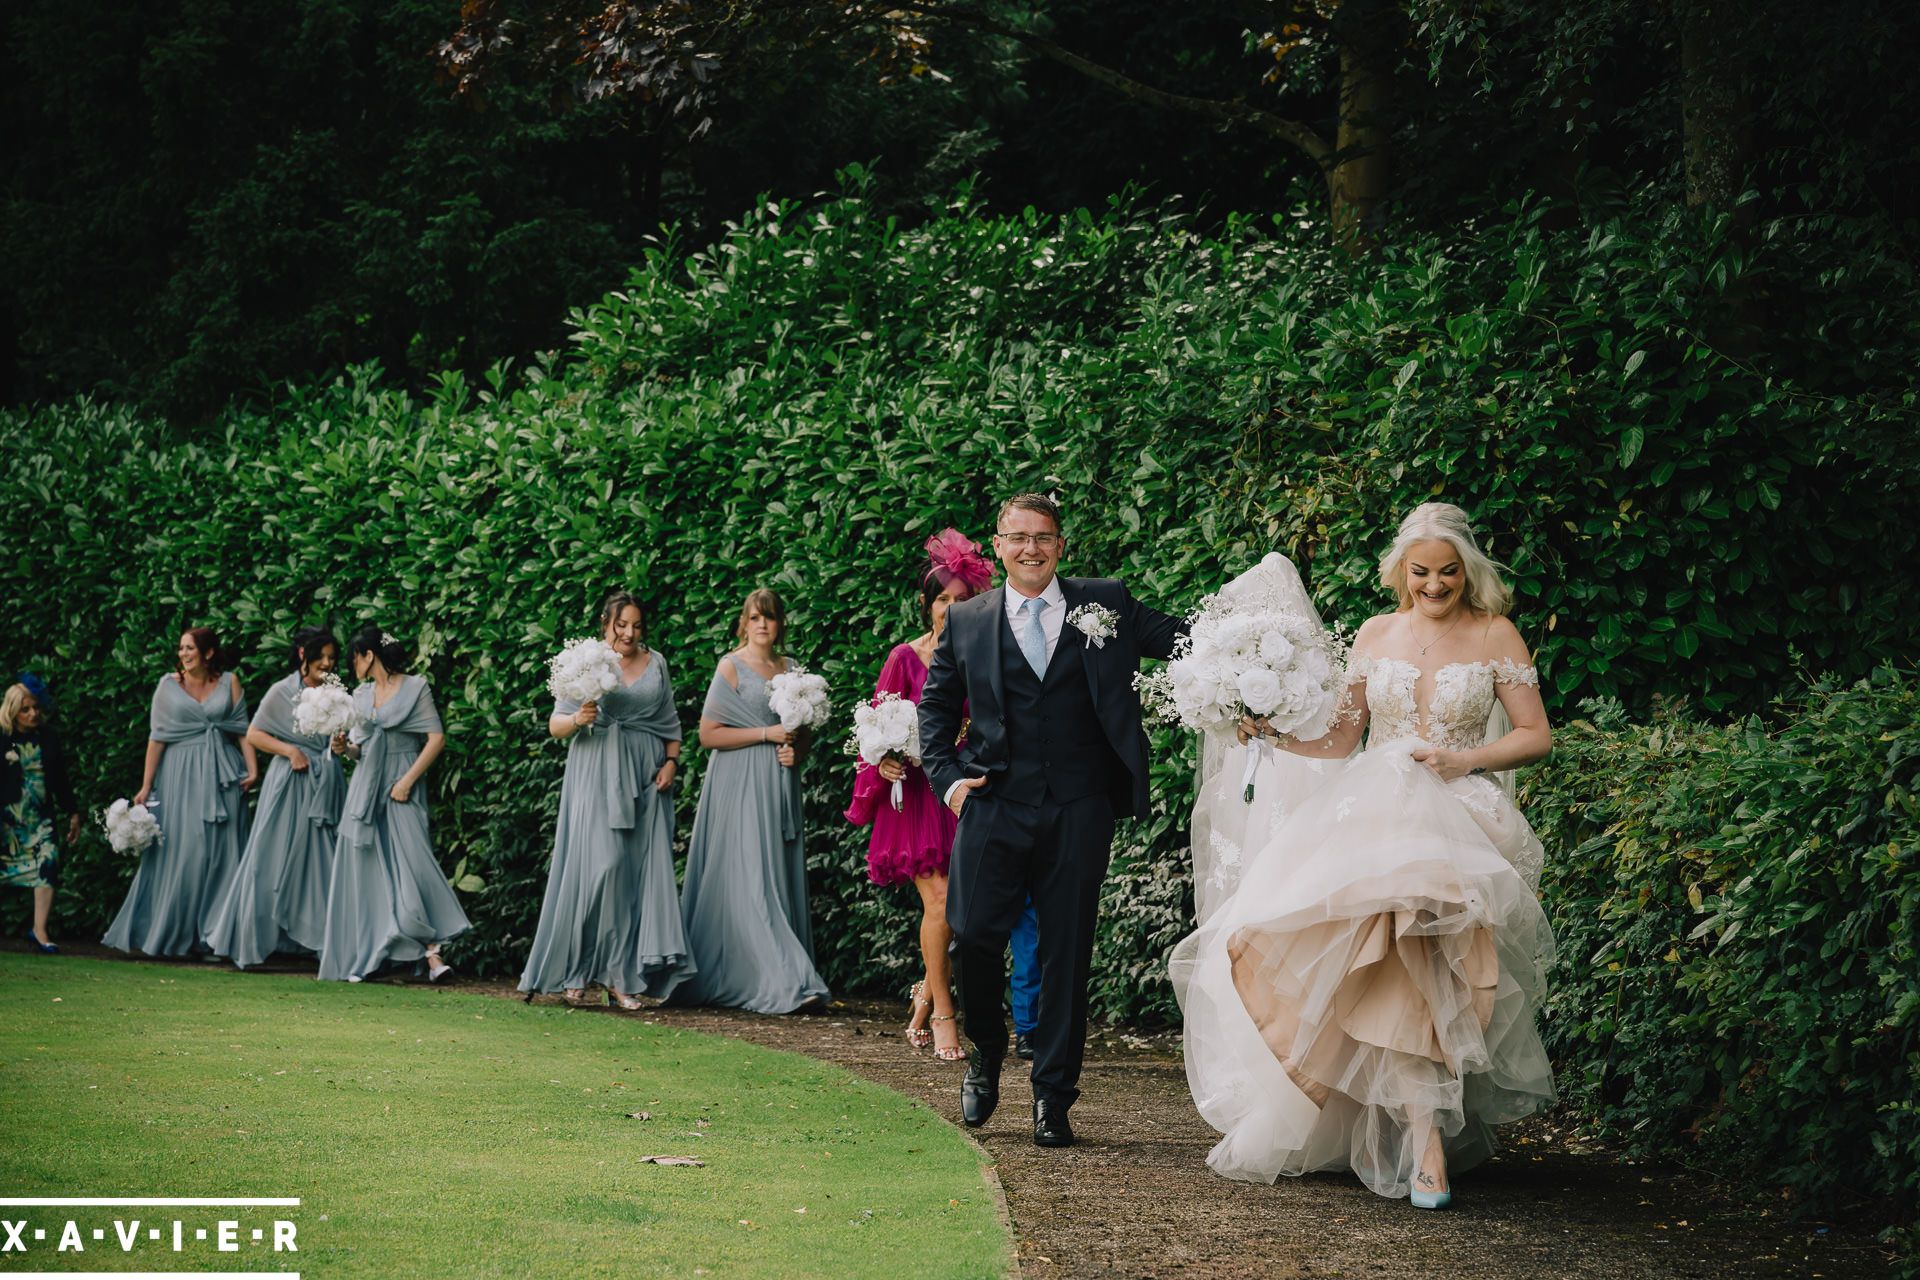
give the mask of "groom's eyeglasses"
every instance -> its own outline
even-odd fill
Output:
[[[1063,540],[1060,534],[1048,533],[1034,534],[1020,533],[997,533],[996,536],[1012,548],[1023,549],[1031,545],[1042,551],[1052,551],[1059,547]]]

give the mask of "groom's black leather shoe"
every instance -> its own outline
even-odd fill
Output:
[[[1075,1144],[1075,1136],[1069,1121],[1067,1106],[1044,1099],[1036,1099],[1034,1103],[1033,1139],[1036,1146],[1051,1148],[1067,1147]]]
[[[978,1128],[986,1124],[993,1114],[999,1099],[999,1066],[988,1067],[978,1049],[969,1052],[968,1067],[961,1085],[961,1108],[963,1121],[967,1127]]]
[[[1013,1052],[1017,1058],[1030,1061],[1034,1058],[1034,1051],[1030,1042],[1028,1033],[1022,1032],[1016,1034]]]

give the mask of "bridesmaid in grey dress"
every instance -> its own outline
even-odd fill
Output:
[[[336,832],[346,788],[344,772],[328,738],[301,734],[295,726],[294,705],[302,690],[319,685],[337,666],[338,642],[325,628],[305,628],[294,635],[291,654],[293,670],[263,695],[245,740],[270,757],[245,852],[214,906],[206,941],[211,950],[242,968],[260,964],[277,951],[310,954],[320,950]]]
[[[707,695],[700,723],[700,743],[711,752],[690,843],[681,904],[697,971],[673,993],[672,1003],[738,1007],[769,1014],[825,1006],[829,992],[813,963],[802,830],[799,743],[783,729],[769,706],[768,681],[788,666],[776,650],[784,631],[784,610],[776,593],[762,588],[747,596],[736,630],[742,646],[721,659]]]
[[[221,673],[218,639],[210,629],[198,626],[182,634],[177,647],[178,671],[161,678],[153,693],[143,781],[132,801],[154,808],[162,836],[143,853],[133,883],[102,941],[111,948],[155,955],[180,956],[206,951],[204,940],[215,899],[238,861],[249,831],[245,795],[258,776],[254,748],[243,739],[248,726],[247,708],[237,677]]]
[[[390,964],[424,962],[430,981],[439,981],[452,971],[440,956],[440,944],[469,928],[469,922],[431,850],[427,797],[419,782],[444,748],[444,730],[430,690],[422,677],[404,674],[405,652],[394,637],[370,625],[355,635],[349,643],[350,661],[359,684],[354,695],[356,722],[346,753],[359,761],[351,778],[340,822],[320,953],[319,978],[357,982]]]
[[[636,993],[665,998],[692,969],[674,879],[672,840],[675,823],[671,789],[678,772],[681,733],[665,658],[643,643],[643,611],[633,594],[618,590],[605,600],[599,616],[603,636],[620,658],[622,685],[596,702],[557,701],[548,725],[552,736],[569,742],[549,880],[530,957],[518,989],[524,992],[562,991],[568,1004],[589,1005],[588,986],[603,985],[621,1009],[643,1008]]]

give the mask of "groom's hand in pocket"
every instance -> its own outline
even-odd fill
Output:
[[[956,817],[961,815],[963,808],[973,791],[986,784],[987,779],[983,777],[965,779],[954,786],[947,803]]]

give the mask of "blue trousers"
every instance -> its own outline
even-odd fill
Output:
[[[1037,1026],[1037,1010],[1040,986],[1037,916],[1030,897],[1009,936],[1012,961],[1010,980],[1012,1015],[1016,1032],[1029,1035]]]

